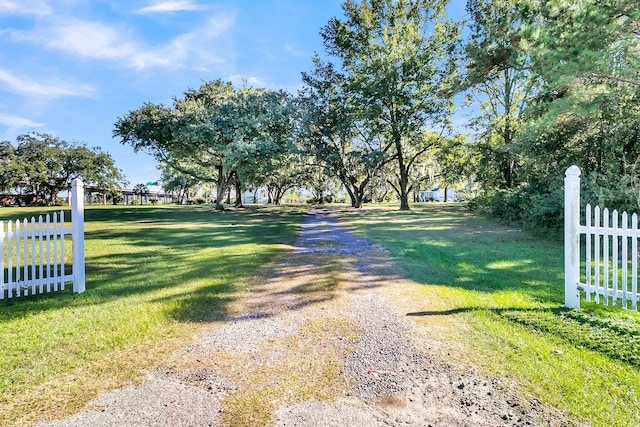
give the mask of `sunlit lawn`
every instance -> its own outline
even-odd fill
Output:
[[[234,301],[256,273],[297,237],[304,210],[300,208],[255,208],[244,211],[216,213],[209,206],[91,207],[86,212],[87,292],[77,295],[68,290],[57,294],[0,301],[0,425],[26,425],[72,413],[102,391],[143,380],[145,370],[158,366],[173,351],[188,343],[201,327],[224,318]],[[571,311],[563,309],[563,257],[561,241],[546,240],[475,217],[458,205],[429,204],[416,206],[411,212],[398,212],[396,207],[339,210],[343,221],[361,235],[383,245],[413,284],[397,289],[397,297],[412,308],[405,313],[426,329],[437,351],[457,365],[473,367],[498,378],[512,378],[524,396],[569,414],[568,422],[578,425],[609,426],[640,426],[640,315],[630,312],[583,303],[583,310]],[[39,210],[0,209],[0,218],[18,218]]]
[[[396,207],[366,209],[360,212],[344,209],[342,216],[359,234],[383,245],[417,286],[399,291],[412,302],[414,309],[406,315],[419,322],[440,345],[445,356],[470,366],[474,365],[493,375],[514,378],[526,395],[569,414],[576,425],[613,426],[640,426],[640,317],[637,313],[583,303],[580,311],[564,310],[563,245],[561,241],[542,240],[516,229],[500,226],[474,216],[458,205],[434,204],[417,205],[411,212],[398,212]]]
[[[88,208],[86,212],[86,260],[87,292],[73,295],[68,288],[62,293],[0,301],[0,425],[26,425],[67,414],[82,407],[87,400],[105,390],[141,380],[145,370],[154,366],[198,332],[198,326],[224,318],[229,306],[255,273],[256,268],[271,259],[282,246],[292,243],[297,234],[303,211],[294,209],[278,210],[256,208],[235,212],[214,212],[210,206],[147,206],[141,207],[108,207]],[[15,219],[40,213],[41,209],[2,208],[0,219]]]

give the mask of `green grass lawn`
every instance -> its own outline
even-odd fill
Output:
[[[304,215],[302,210],[255,208],[239,211],[214,212],[210,206],[145,206],[141,207],[89,207],[85,212],[87,292],[80,294],[72,294],[69,285],[64,292],[0,301],[0,425],[23,425],[68,414],[82,407],[86,400],[108,389],[141,380],[145,372],[192,338],[199,326],[222,319],[233,301],[253,277],[257,268],[270,260],[283,246],[294,242]],[[29,217],[51,209],[30,209],[0,208],[0,219]]]
[[[0,426],[27,425],[76,412],[90,399],[107,390],[143,380],[145,371],[158,366],[167,356],[190,341],[201,328],[221,320],[259,270],[295,240],[304,216],[302,208],[253,208],[242,211],[214,212],[210,206],[144,206],[140,207],[89,207],[86,212],[87,291],[83,294],[61,293],[0,301]],[[640,314],[583,303],[582,310],[570,311],[563,308],[563,254],[561,241],[541,240],[521,231],[480,219],[457,205],[429,204],[416,206],[411,212],[398,212],[396,208],[341,209],[341,219],[359,234],[383,245],[413,284],[396,291],[411,308],[406,314],[423,326],[435,343],[433,348],[457,365],[476,368],[489,375],[513,379],[524,396],[569,414],[569,424],[599,426],[640,426]],[[19,218],[40,213],[37,209],[0,208],[0,219]]]
[[[444,355],[468,366],[475,366],[492,375],[515,379],[524,394],[570,415],[570,422],[576,425],[609,426],[640,426],[640,317],[638,313],[583,303],[581,310],[564,310],[563,245],[561,241],[541,240],[519,230],[494,224],[473,215],[458,205],[427,204],[415,206],[411,212],[398,212],[396,207],[359,210],[344,210],[341,216],[356,232],[384,246],[410,279],[418,284],[403,295],[413,300],[414,310],[407,314],[422,325],[439,344]]]

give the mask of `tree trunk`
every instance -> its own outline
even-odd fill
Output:
[[[234,205],[235,207],[239,207],[239,208],[243,207],[242,198],[242,193],[241,184],[240,180],[236,177],[235,184],[236,199]]]
[[[279,206],[281,201],[282,194],[281,193],[281,189],[278,187],[276,187],[275,191],[274,189],[273,203],[277,206]]]
[[[446,203],[448,200],[448,186],[445,186],[444,189],[444,202]]]
[[[408,177],[410,165],[406,165],[402,145],[402,137],[399,131],[394,128],[392,134],[392,136],[395,141],[396,155],[397,155],[399,174],[400,174],[398,183],[399,187],[397,189],[400,199],[400,211],[410,210],[408,196]]]
[[[283,198],[284,194],[287,190],[287,188],[279,187],[281,186],[276,186],[273,197],[273,203],[278,206],[281,204],[281,199]]]
[[[403,166],[400,172],[399,190],[400,190],[399,194],[400,198],[400,211],[410,210],[409,202],[408,179],[408,170]]]
[[[345,187],[350,198],[351,204],[352,207],[356,208],[357,206],[357,200],[356,196],[354,192],[349,186],[345,185]]]
[[[402,171],[401,169],[401,175],[399,184],[400,194],[400,211],[410,210],[409,202],[408,187],[408,173],[406,170]]]
[[[216,203],[215,210],[219,211],[223,211],[224,209],[223,201],[224,197],[224,193],[226,188],[226,182],[224,173],[224,169],[222,165],[217,166],[218,174],[218,182]]]
[[[353,207],[358,209],[362,208],[364,193],[363,191],[359,191],[356,196],[355,204]]]

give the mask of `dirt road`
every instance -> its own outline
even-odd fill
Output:
[[[311,426],[512,426],[563,425],[562,418],[545,412],[536,402],[517,397],[509,380],[488,377],[452,366],[431,350],[428,334],[407,317],[407,310],[387,297],[406,282],[399,275],[382,249],[354,235],[341,226],[331,210],[316,210],[309,213],[295,248],[265,270],[234,308],[235,314],[203,335],[149,376],[145,384],[112,391],[89,403],[84,411],[67,419],[42,425],[48,427],[71,426],[199,426],[236,425]]]

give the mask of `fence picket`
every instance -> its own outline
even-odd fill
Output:
[[[632,217],[632,281],[631,285],[632,299],[632,310],[637,310],[638,291],[637,287],[638,277],[637,271],[638,263],[638,215],[634,213]]]
[[[55,213],[52,214],[53,226],[53,234],[52,232],[53,240],[53,260],[52,264],[53,274],[53,291],[56,292],[58,291],[58,275],[57,271],[58,255],[58,247],[57,228],[58,222]]]
[[[36,218],[32,217],[30,223],[29,235],[30,239],[31,247],[31,260],[30,258],[31,275],[29,281],[31,284],[31,295],[36,295],[36,287],[35,280],[36,276],[35,271],[36,273],[35,252],[35,219]]]
[[[7,221],[0,221],[0,299],[40,294],[53,291],[64,290],[67,282],[73,282],[73,292],[85,292],[84,255],[84,238],[83,185],[80,180],[74,180],[72,187],[73,197],[72,216],[72,227],[67,230],[63,211],[39,216],[37,220],[33,217]],[[73,249],[72,260],[72,274],[66,274],[66,263],[65,250]],[[71,235],[71,249],[66,241],[66,235]]]
[[[604,300],[604,304],[608,305],[609,300],[609,296],[611,293],[609,283],[609,241],[610,237],[609,218],[610,216],[608,208],[603,209],[603,274]]]
[[[595,284],[595,302],[598,303],[600,302],[600,296],[602,292],[601,288],[600,277],[600,257],[601,235],[598,231],[600,228],[600,207],[596,206],[594,209],[594,258],[595,263],[594,268]]]
[[[13,244],[12,235],[13,221],[8,221],[7,226],[7,258],[8,262],[7,271],[8,278],[7,279],[7,284],[8,298],[13,298]]]
[[[28,222],[25,217],[21,223],[21,241],[22,245],[21,268],[21,277],[22,279],[20,285],[21,291],[23,296],[28,296],[29,294],[28,289],[25,285],[28,279],[28,239]]]
[[[46,214],[46,231],[47,229],[46,238],[46,276],[47,292],[51,292],[51,270],[52,266],[51,257],[51,250],[50,252],[51,244],[51,232],[50,234],[51,219],[50,214]]]
[[[20,239],[21,235],[20,221],[16,219],[15,224],[14,234],[15,250],[15,266],[14,264],[15,272],[15,276],[16,280],[14,286],[17,297],[20,297],[21,295],[20,283],[22,280],[20,267],[21,251]]]
[[[622,225],[621,227],[623,231],[622,252],[622,294],[622,306],[625,310],[627,307],[627,301],[628,279],[628,216],[627,212],[622,212]]]
[[[43,219],[41,214],[38,218],[38,243],[39,251],[38,249],[39,257],[39,273],[38,280],[39,292],[42,294],[44,291],[44,283],[43,252],[43,237],[44,233],[43,226]]]
[[[4,251],[5,241],[4,222],[0,220],[0,299],[4,299],[5,289],[5,277],[4,270],[5,272]]]
[[[613,234],[612,251],[612,271],[613,293],[613,300],[612,304],[615,306],[618,298],[618,273],[619,269],[618,262],[619,244],[618,240],[619,230],[619,224],[618,211],[614,209],[613,214],[612,222],[613,228],[612,236]]]
[[[60,246],[61,260],[60,264],[61,268],[60,274],[61,278],[61,290],[65,290],[65,279],[64,281],[65,273],[65,242],[64,223],[65,225],[64,216],[64,212],[60,210],[60,227],[61,231],[60,238]]]
[[[591,254],[592,250],[591,239],[592,232],[591,231],[592,209],[591,205],[587,203],[586,210],[586,225],[587,229],[586,238],[586,283],[587,287],[586,296],[586,301],[591,302],[592,273]]]

